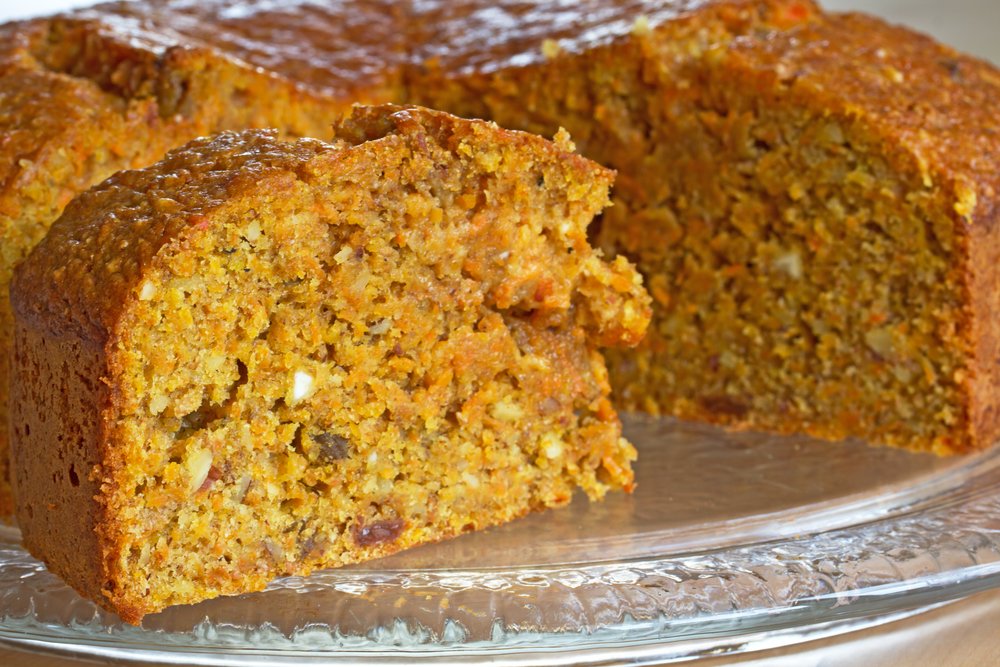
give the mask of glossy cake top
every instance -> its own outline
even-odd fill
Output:
[[[189,43],[212,46],[251,65],[275,72],[328,94],[347,95],[361,87],[391,87],[397,79],[406,44],[404,6],[381,0],[246,0],[236,3],[219,0],[143,0],[138,2],[112,2],[71,13],[72,17],[100,20],[125,39],[152,33],[180,44]]]
[[[449,69],[486,71],[541,62],[557,51],[575,52],[672,21],[686,19],[710,8],[725,20],[739,21],[752,11],[770,16],[779,28],[793,24],[819,12],[811,0],[602,0],[564,1],[530,0],[457,0],[412,0],[406,2],[351,0],[246,0],[234,3],[223,0],[140,0],[136,2],[114,2],[75,12],[74,16],[105,20],[123,35],[155,32],[211,45],[232,56],[322,90],[340,92],[360,81],[369,84],[390,77],[404,64],[439,64]]]
[[[584,0],[580,2],[549,2],[533,0],[501,0],[497,2],[432,0],[415,3],[423,33],[416,58],[420,63],[431,62],[450,68],[488,70],[528,65],[540,62],[560,51],[573,52],[597,44],[606,43],[624,35],[689,14],[712,0],[622,0],[615,2],[604,0]]]
[[[472,70],[484,72],[510,67],[526,66],[545,61],[560,53],[573,53],[609,43],[634,34],[642,34],[670,22],[687,20],[708,12],[734,24],[745,20],[752,13],[771,16],[776,26],[782,27],[803,21],[820,11],[811,0],[770,0],[763,2],[743,0],[595,0],[548,2],[541,0],[500,0],[496,2],[433,0],[415,2],[419,17],[418,22],[425,30],[414,58],[417,64],[430,64],[457,71]]]

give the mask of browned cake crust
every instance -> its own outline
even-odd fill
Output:
[[[337,130],[337,145],[307,139],[281,143],[272,132],[250,131],[197,140],[145,170],[121,172],[74,200],[15,274],[11,297],[17,316],[12,397],[14,485],[25,546],[74,587],[131,623],[168,605],[260,589],[273,577],[366,560],[567,503],[577,487],[595,499],[614,489],[632,489],[634,449],[622,437],[598,345],[635,345],[649,320],[649,299],[627,261],[606,262],[587,245],[586,226],[605,204],[613,173],[538,137],[416,108],[389,107],[357,108]]]
[[[328,0],[323,3],[306,0],[275,2],[271,0],[242,0],[236,3],[225,0],[202,0],[198,2],[112,2],[73,12],[72,17],[99,21],[119,35],[149,34],[192,47],[211,48],[226,56],[276,74],[311,91],[347,102],[369,103],[401,98],[403,73],[416,27],[408,4],[385,0]]]

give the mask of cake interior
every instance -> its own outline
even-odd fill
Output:
[[[952,205],[927,184],[917,169],[902,170],[885,155],[878,136],[862,123],[812,110],[823,105],[794,105],[746,89],[749,73],[735,71],[712,76],[679,113],[656,124],[661,142],[676,147],[668,159],[678,166],[659,190],[635,198],[622,191],[601,229],[600,245],[632,257],[647,278],[658,307],[650,333],[638,354],[611,355],[614,383],[624,404],[648,411],[777,431],[798,430],[833,439],[859,435],[875,442],[947,453],[967,448],[968,416],[963,374],[970,355],[963,292],[964,239],[955,231]]]
[[[118,546],[111,596],[145,604],[148,611],[229,592],[259,589],[277,575],[348,563],[505,521],[534,510],[566,503],[578,486],[593,498],[631,483],[630,461],[634,456],[607,398],[606,371],[593,341],[615,296],[639,290],[637,274],[621,262],[608,266],[591,253],[584,230],[607,200],[608,172],[581,173],[560,157],[525,153],[517,144],[425,134],[408,138],[347,127],[342,133],[364,145],[326,154],[330,164],[272,176],[192,225],[206,229],[183,237],[162,250],[121,323],[123,342],[113,361],[123,385],[117,435],[130,445],[120,448],[106,540]]]
[[[553,53],[547,64],[454,78],[427,71],[428,84],[415,88],[423,102],[458,114],[491,117],[504,126],[544,133],[566,126],[586,156],[619,171],[610,206],[592,228],[595,245],[636,262],[656,303],[648,335],[636,350],[606,352],[616,403],[622,408],[765,430],[805,432],[831,440],[856,435],[869,441],[947,454],[971,448],[967,364],[972,355],[969,345],[965,239],[954,219],[968,205],[934,184],[922,166],[887,150],[876,121],[824,110],[838,107],[834,92],[789,90],[801,72],[781,72],[780,55],[802,43],[842,45],[843,54],[795,56],[804,71],[820,56],[816,70],[830,73],[863,47],[871,51],[857,75],[891,83],[902,75],[874,52],[878,45],[858,45],[856,17],[829,17],[813,34],[777,33],[769,38],[779,46],[735,37],[741,28],[707,10],[698,22],[677,22],[635,31],[632,38],[577,54]]]

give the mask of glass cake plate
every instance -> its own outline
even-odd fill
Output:
[[[577,498],[567,507],[360,566],[277,580],[265,592],[174,608],[146,618],[141,627],[128,626],[78,596],[20,548],[17,528],[0,528],[0,641],[32,650],[107,658],[204,665],[406,663],[420,656],[455,665],[499,660],[510,665],[650,663],[778,646],[890,620],[1000,584],[1000,449],[968,458],[943,459],[851,442],[834,444],[805,438],[728,432],[712,427],[641,416],[626,416],[626,432],[639,448],[638,487],[633,495],[613,494],[600,504]]]

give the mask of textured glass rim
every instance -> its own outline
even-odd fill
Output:
[[[332,651],[217,648],[200,647],[195,650],[167,650],[160,644],[114,644],[87,639],[75,641],[15,632],[0,627],[0,643],[31,652],[55,656],[72,655],[91,659],[130,660],[145,664],[222,666],[252,665],[334,665],[341,666],[381,664],[387,665],[410,664],[415,660],[450,665],[477,665],[482,664],[530,666],[583,665],[650,665],[685,661],[702,657],[717,657],[773,649],[827,638],[903,620],[947,605],[965,596],[1000,585],[1000,569],[991,573],[996,580],[984,585],[985,579],[976,579],[974,585],[947,585],[944,590],[933,588],[907,599],[917,605],[874,604],[863,611],[857,608],[848,613],[811,617],[810,611],[801,615],[802,624],[790,624],[785,620],[746,626],[742,631],[722,633],[707,632],[666,641],[654,639],[635,641],[591,641],[574,637],[559,637],[556,641],[503,649],[487,645],[452,648],[381,648],[377,651],[344,649]],[[609,631],[630,631],[630,626]]]

